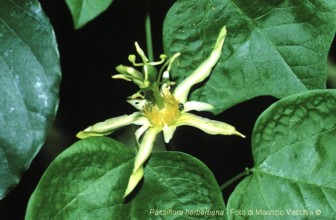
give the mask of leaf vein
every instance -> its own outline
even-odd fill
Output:
[[[57,211],[50,219],[53,219],[60,213],[64,210],[70,205],[77,199],[79,195],[88,189],[94,187],[95,183],[96,183],[101,179],[107,175],[108,175],[113,171],[118,168],[124,166],[131,161],[133,161],[134,158],[132,158],[128,160],[109,170],[101,176],[98,178],[92,183],[88,186],[81,190],[80,192],[76,193],[75,194],[77,195],[73,197],[70,201],[66,203],[64,207]],[[121,191],[116,189],[115,188],[114,192],[119,191]],[[115,204],[114,206],[110,206],[112,207],[116,206]]]
[[[300,139],[295,141],[296,142],[289,143],[282,147],[278,149],[272,153],[258,164],[258,166],[259,166],[275,154],[287,148],[292,147],[292,145],[299,143],[306,140],[307,139],[317,136],[322,134],[327,133],[334,130],[336,131],[336,126],[328,129],[323,130],[325,131],[319,132],[314,134]]]
[[[234,1],[235,0],[229,0],[233,7],[235,7],[239,14],[241,14],[252,27],[254,27],[257,32],[267,41],[271,48],[278,53],[287,68],[294,76],[298,81],[300,83],[306,88],[306,86],[300,81],[298,77],[295,73],[293,69],[289,65],[287,61],[282,55],[279,50],[273,43],[271,39],[265,34],[262,31],[252,18],[251,18],[239,7],[237,5]]]
[[[278,175],[274,173],[263,171],[265,170],[259,170],[259,168],[257,172],[257,168],[255,172],[256,173],[261,173],[267,175],[273,176],[279,178],[289,181],[299,184],[305,184],[313,186],[319,188],[323,188],[332,190],[336,190],[335,188],[330,187],[316,184],[316,183],[300,181],[299,179],[294,179],[287,177]]]

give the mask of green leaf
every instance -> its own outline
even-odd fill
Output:
[[[202,213],[211,215],[211,211],[218,211],[216,218],[223,219],[224,211],[224,205],[219,188],[214,177],[207,167],[198,160],[186,154],[174,152],[167,152],[153,153],[145,169],[144,179],[126,202],[122,198],[127,185],[129,177],[132,172],[135,154],[125,146],[109,138],[103,137],[93,137],[79,141],[65,151],[52,163],[43,176],[35,191],[30,199],[25,219],[99,219],[156,219],[159,211],[165,212],[171,219],[194,219],[195,216],[181,216],[176,212],[188,210]]]
[[[220,29],[226,24],[228,35],[224,45],[222,57],[214,69],[207,83],[192,94],[192,99],[204,101],[213,104],[216,108],[214,112],[218,113],[236,104],[261,95],[269,95],[280,98],[310,89],[325,88],[327,74],[326,67],[327,54],[336,31],[336,0],[288,1],[253,0],[247,3],[243,0],[178,0],[170,9],[165,19],[163,33],[164,47],[165,53],[170,56],[178,52],[182,53],[177,63],[170,73],[179,81],[192,73],[208,56],[213,48],[216,39]]]
[[[46,139],[46,135],[54,119],[58,102],[58,94],[60,79],[59,55],[57,49],[54,33],[48,19],[44,14],[39,3],[34,0],[0,0],[0,81],[1,81],[0,92],[0,199],[4,197],[8,192],[10,188],[14,187],[19,181],[22,172],[26,170]]]
[[[217,219],[225,219],[225,208],[222,194],[216,181],[211,171],[199,160],[187,154],[179,152],[157,152],[152,154],[151,158],[145,168],[144,182],[139,192],[131,202],[127,206],[127,211],[132,210],[131,219],[156,219],[160,218],[159,212],[162,211],[162,218],[169,216],[169,219],[195,219],[195,217],[202,219],[206,218]],[[125,215],[123,219],[129,217],[129,215]],[[126,210],[121,212],[127,213]],[[167,213],[165,217],[164,211]]]
[[[75,29],[79,29],[95,18],[102,13],[110,6],[113,1],[114,0],[98,0],[100,1],[94,0],[66,0],[66,2],[69,8],[73,18]]]
[[[253,175],[246,178],[239,184],[229,199],[228,208],[230,215],[230,210],[253,211],[253,215],[249,219],[264,219],[269,212],[272,219],[276,218],[274,211],[283,213],[279,219],[333,219],[336,214],[336,184],[335,173],[336,163],[335,159],[336,151],[335,145],[336,141],[336,90],[317,90],[290,96],[274,104],[261,115],[257,121],[253,133],[253,154],[255,165]],[[243,216],[236,215],[231,212],[232,219],[244,219]]]
[[[27,208],[26,219],[107,219],[105,216],[110,216],[117,206],[123,203],[123,197],[134,163],[134,153],[124,146],[112,139],[104,137],[94,137],[85,139],[77,142],[58,156],[50,165],[42,177],[37,187],[31,197]],[[95,218],[100,215],[102,218]]]

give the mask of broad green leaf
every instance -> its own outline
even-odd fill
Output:
[[[25,219],[98,219],[160,219],[159,212],[170,219],[194,219],[198,211],[198,215],[215,215],[214,211],[218,211],[214,219],[224,219],[224,206],[220,191],[214,177],[207,167],[196,159],[186,154],[174,152],[167,152],[153,153],[146,166],[144,179],[138,187],[126,201],[122,198],[127,185],[130,174],[132,172],[135,154],[127,147],[109,138],[103,137],[95,137],[82,140],[76,143],[64,152],[52,163],[43,176],[35,191],[30,199]],[[190,217],[185,214],[185,210],[189,210]],[[192,215],[190,211],[195,211]]]
[[[161,218],[166,219],[221,219],[226,219],[224,202],[218,185],[211,171],[199,160],[187,154],[179,152],[157,152],[152,154],[151,158],[145,168],[144,182],[138,194],[127,205],[122,213],[126,213],[132,210],[131,217],[127,214],[122,219],[157,219]]]
[[[216,108],[214,112],[218,113],[236,104],[261,95],[269,95],[280,98],[310,89],[325,88],[327,75],[326,66],[327,54],[336,31],[336,1],[328,0],[296,1],[298,0],[282,1],[256,0],[247,2],[243,0],[178,0],[170,9],[165,19],[163,33],[164,47],[165,53],[170,56],[180,51],[182,53],[171,72],[178,82],[191,73],[207,58],[213,47],[221,26],[227,25],[228,35],[223,50],[222,57],[214,69],[207,83],[192,94],[192,99],[204,101],[213,104]]]
[[[77,142],[58,156],[47,169],[30,199],[26,214],[26,219],[97,219],[107,219],[123,202],[122,198],[126,189],[129,178],[133,168],[134,160],[134,153],[123,145],[111,139],[104,137],[94,137],[85,139]],[[101,216],[101,218],[96,217]]]
[[[57,49],[54,33],[48,19],[43,12],[39,3],[34,0],[0,0],[0,80],[1,84],[0,89],[0,200],[8,193],[9,189],[15,186],[19,182],[22,172],[26,170],[44,142],[48,131],[55,115],[58,102],[58,94],[60,79],[59,55]]]
[[[110,5],[113,1],[114,0],[65,0],[72,15],[74,23],[75,29],[79,29],[95,18],[106,10]]]
[[[336,90],[317,90],[290,96],[274,104],[259,117],[254,128],[252,144],[255,166],[253,174],[242,181],[237,187],[229,199],[228,206],[229,213],[232,219],[247,219],[242,216],[236,215],[233,210],[247,211],[252,210],[250,219],[334,219],[336,215],[336,180],[335,176],[336,164],[335,156],[336,152]]]

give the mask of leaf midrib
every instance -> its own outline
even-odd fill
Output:
[[[128,160],[109,170],[101,176],[98,178],[91,184],[79,192],[75,194],[77,195],[64,205],[64,207],[57,211],[50,219],[53,219],[60,213],[64,210],[76,200],[80,194],[84,192],[88,189],[92,187],[95,187],[95,185],[99,180],[108,175],[116,169],[120,168],[118,167],[126,166],[129,162],[134,160],[134,158],[133,157]],[[115,204],[114,206],[110,206],[112,207],[116,206]],[[119,190],[115,190],[113,191],[117,191]],[[117,205],[119,205],[118,203]]]

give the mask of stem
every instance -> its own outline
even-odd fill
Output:
[[[146,1],[147,9],[145,21],[146,40],[147,46],[147,51],[149,62],[154,61],[153,49],[152,38],[151,28],[150,13],[150,0],[148,0]]]
[[[222,191],[235,182],[240,179],[248,175],[253,172],[254,168],[245,168],[245,170],[237,175],[230,179],[220,186],[221,191]]]

